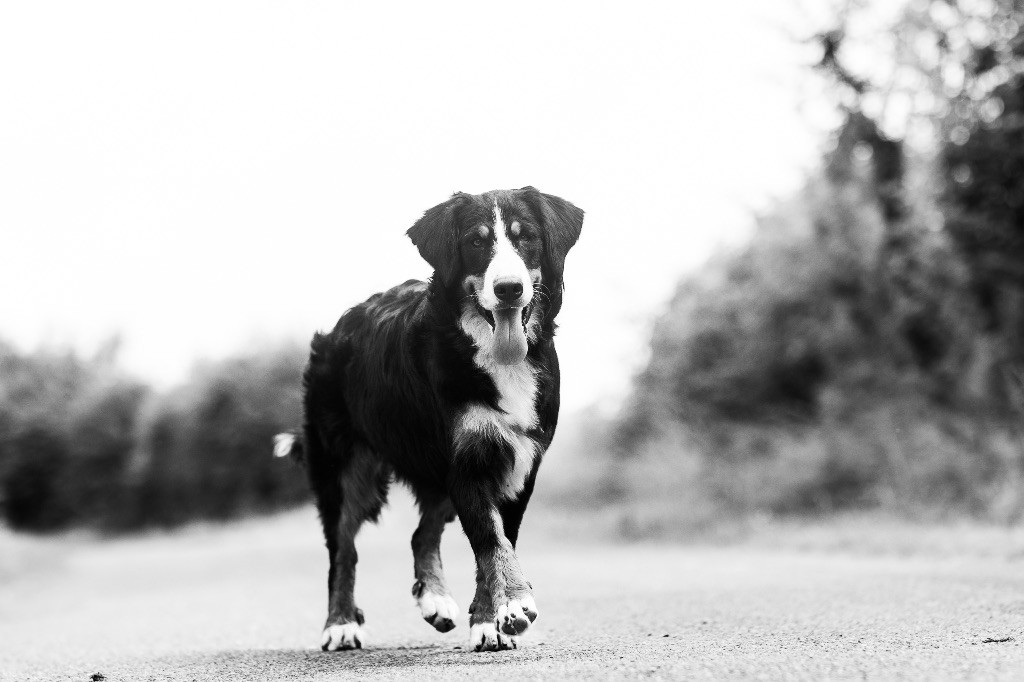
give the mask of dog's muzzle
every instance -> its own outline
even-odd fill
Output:
[[[533,302],[525,306],[519,307],[506,307],[489,310],[477,304],[478,311],[491,327],[492,333],[491,353],[496,362],[503,365],[512,365],[520,363],[525,359],[528,349],[528,324],[533,311]]]

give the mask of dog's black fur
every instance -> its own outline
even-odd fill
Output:
[[[356,559],[353,537],[364,520],[376,520],[393,477],[410,486],[424,516],[413,538],[417,595],[424,617],[442,632],[454,627],[455,606],[444,583],[438,547],[444,523],[458,517],[471,543],[478,565],[477,594],[470,609],[475,649],[510,648],[537,615],[530,586],[521,573],[514,551],[523,515],[530,498],[542,456],[554,436],[559,411],[559,368],[553,340],[562,299],[564,259],[582,229],[583,212],[567,201],[530,188],[473,195],[459,193],[427,212],[407,233],[434,271],[429,282],[410,280],[346,311],[330,334],[315,334],[304,378],[305,424],[291,454],[303,454],[320,514],[330,558],[328,616],[323,645],[329,649],[361,647],[363,618],[352,597]],[[522,311],[530,330],[523,376],[535,376],[535,422],[523,428],[508,426],[503,439],[487,428],[458,438],[459,420],[471,406],[481,406],[485,414],[505,415],[496,369],[478,362],[479,340],[465,330],[465,321],[479,315],[493,326],[493,317],[477,304],[476,290],[497,248],[494,229],[515,224],[505,235],[535,280],[532,303]],[[516,465],[516,442],[531,443],[536,453],[522,484],[509,483]]]

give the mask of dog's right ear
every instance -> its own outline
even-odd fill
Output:
[[[407,234],[423,258],[434,268],[435,274],[447,288],[456,276],[459,255],[458,248],[458,213],[470,196],[462,192],[457,192],[445,202],[426,211],[423,217],[408,230]]]

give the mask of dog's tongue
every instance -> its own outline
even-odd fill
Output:
[[[527,338],[521,321],[522,309],[518,308],[503,310],[497,310],[492,313],[495,321],[494,334],[493,356],[499,364],[508,365],[517,364],[525,359],[527,352]]]

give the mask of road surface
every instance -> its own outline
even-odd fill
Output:
[[[360,570],[356,596],[367,617],[369,649],[329,654],[317,650],[325,604],[326,558],[311,509],[224,527],[202,526],[164,535],[102,541],[76,536],[38,540],[6,535],[0,546],[0,680],[119,680],[738,679],[1024,679],[1024,559],[903,557],[781,550],[745,545],[726,548],[593,543],[548,536],[528,519],[520,549],[521,562],[535,586],[540,617],[517,651],[478,654],[464,648],[468,632],[464,612],[455,631],[439,635],[420,620],[409,593],[412,577],[408,538],[415,521],[410,507],[402,507],[359,537]],[[463,613],[472,593],[472,559],[462,533],[452,527],[444,546],[449,578]]]

